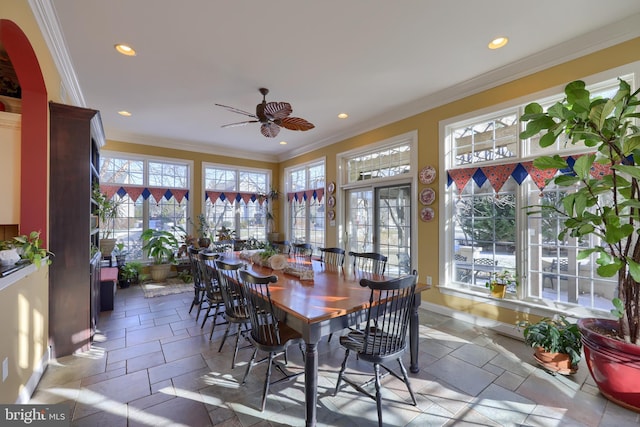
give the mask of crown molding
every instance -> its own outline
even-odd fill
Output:
[[[66,45],[64,37],[60,27],[59,21],[51,0],[28,0],[37,22],[62,80],[63,90],[69,98],[70,103],[77,106],[86,107],[86,103]]]
[[[150,136],[114,130],[108,130],[109,135],[108,139],[114,141],[166,148],[196,152],[222,156],[276,163],[279,161],[277,156],[233,149],[231,150],[218,145],[212,145],[204,143],[186,141],[160,137],[150,137]]]

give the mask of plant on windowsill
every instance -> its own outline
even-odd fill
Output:
[[[194,223],[190,218],[189,220],[191,224],[197,231],[198,238],[197,241],[198,247],[205,249],[210,247],[212,241],[212,237],[211,228],[208,222],[204,213],[200,213],[198,216],[198,225],[194,224]]]
[[[126,261],[126,257],[128,254],[128,250],[125,249],[125,245],[123,242],[119,242],[117,243],[116,243],[115,247],[112,252],[112,257],[113,255],[116,259],[116,263],[118,267],[122,267],[125,263]]]
[[[0,241],[0,250],[3,252],[11,252],[4,255],[2,265],[8,265],[26,263],[31,263],[39,267],[41,266],[43,261],[49,266],[52,262],[53,253],[42,247],[42,241],[40,238],[40,232],[33,231],[27,235],[23,235],[15,236],[9,240]]]
[[[498,298],[504,298],[508,287],[512,286],[517,287],[518,283],[517,279],[510,270],[504,270],[500,272],[495,272],[491,273],[490,279],[485,284],[486,288],[490,289],[491,296]]]
[[[617,277],[617,297],[613,299],[613,315],[619,319],[582,318],[578,322],[583,341],[586,362],[601,393],[610,400],[640,412],[640,396],[637,386],[640,382],[640,225],[640,129],[637,124],[640,91],[632,92],[629,84],[619,78],[618,91],[611,97],[592,97],[582,81],[571,82],[565,88],[566,98],[545,110],[537,102],[527,105],[521,120],[526,123],[526,129],[519,135],[522,140],[542,133],[538,144],[543,148],[552,146],[561,135],[565,135],[570,143],[592,148],[593,153],[572,157],[576,160],[570,163],[559,155],[537,157],[533,163],[536,168],[570,171],[551,179],[556,185],[569,191],[560,206],[535,206],[537,212],[547,209],[566,218],[558,238],[563,241],[566,235],[579,240],[591,236],[601,243],[579,251],[577,259],[585,259],[596,254],[597,274],[602,277]],[[605,172],[595,177],[590,172],[596,168]]]
[[[175,255],[178,249],[179,245],[177,238],[171,232],[164,230],[147,229],[142,233],[141,238],[143,243],[142,250],[154,261],[150,268],[151,278],[157,282],[164,282],[168,275],[172,265],[175,261]]]
[[[100,249],[103,257],[111,256],[117,240],[113,237],[115,228],[115,222],[119,214],[119,209],[123,201],[118,201],[113,198],[109,198],[106,194],[101,191],[99,184],[96,183],[92,190],[92,198],[96,205],[96,213],[99,219],[100,239]]]
[[[521,321],[517,323],[518,329],[523,328],[524,342],[535,350],[534,356],[535,360],[547,369],[564,375],[576,373],[581,358],[582,344],[580,331],[576,323],[569,322],[564,315],[556,318],[546,317],[535,323],[531,323],[527,321]]]

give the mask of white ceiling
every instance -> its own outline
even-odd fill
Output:
[[[267,1],[177,0],[29,0],[49,42],[58,45],[53,58],[62,70],[71,102],[100,110],[107,139],[271,160],[281,160],[397,120],[491,86],[640,35],[640,0],[539,0],[531,2],[508,0],[329,0],[317,1],[273,0]],[[213,104],[218,103],[253,112],[262,98],[258,91],[261,86],[271,89],[266,101],[287,101],[293,105],[293,116],[303,117],[317,126],[306,133],[283,129],[275,140],[261,136],[258,124],[221,129],[221,125],[246,119]],[[486,48],[489,41],[498,36],[509,36],[509,45],[495,52]],[[113,50],[116,43],[130,43],[137,51],[136,57],[125,57]],[[116,113],[124,108],[134,115],[125,119]],[[351,115],[346,121],[336,118],[341,111]]]

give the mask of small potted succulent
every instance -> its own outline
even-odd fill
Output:
[[[563,315],[556,318],[550,318],[546,317],[535,323],[531,323],[527,321],[522,321],[517,323],[518,328],[523,328],[523,334],[526,344],[535,349],[534,358],[542,365],[549,370],[563,374],[571,374],[576,372],[581,358],[582,345],[581,334],[577,324],[570,322]]]

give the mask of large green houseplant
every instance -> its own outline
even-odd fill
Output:
[[[165,281],[169,273],[171,266],[175,260],[175,255],[179,248],[179,243],[177,239],[171,232],[163,230],[145,229],[141,235],[141,239],[143,243],[142,250],[154,261],[150,268],[150,273],[153,280],[160,282]]]
[[[640,366],[640,238],[640,130],[636,123],[638,118],[638,91],[632,92],[629,84],[620,79],[617,92],[610,98],[592,97],[582,81],[570,82],[565,89],[566,98],[544,111],[541,105],[533,103],[526,106],[522,121],[526,122],[526,129],[519,135],[524,139],[542,133],[539,141],[540,147],[550,147],[564,134],[570,144],[581,144],[592,149],[594,153],[578,156],[572,165],[559,155],[537,157],[533,165],[540,169],[571,170],[552,179],[557,186],[567,189],[561,208],[546,205],[539,208],[554,210],[567,217],[558,239],[569,236],[579,239],[592,235],[600,239],[602,244],[579,251],[578,258],[583,259],[597,253],[597,274],[603,277],[617,276],[617,295],[613,300],[613,313],[619,320],[595,319],[582,319],[578,322],[581,329],[588,366],[602,393],[609,398],[626,406],[640,409],[640,395],[637,391],[640,376],[633,378],[634,384],[621,386],[622,390],[614,390],[616,380],[611,377],[620,373],[630,379],[634,372],[627,371],[635,364]],[[621,359],[628,361],[624,367],[596,366],[605,344],[624,351]],[[602,168],[610,168],[611,173],[595,178],[589,173],[596,162]],[[610,330],[614,339],[598,332]]]

